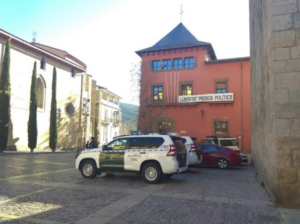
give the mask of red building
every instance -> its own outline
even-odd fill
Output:
[[[251,127],[250,110],[250,57],[217,60],[213,47],[210,43],[199,41],[192,35],[182,23],[180,24],[153,46],[136,52],[142,58],[142,66],[140,108],[138,127],[140,130],[152,132],[176,132],[182,135],[197,136],[199,140],[209,135],[237,137],[242,135],[242,150],[250,150]]]

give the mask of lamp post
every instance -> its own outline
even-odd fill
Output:
[[[200,111],[201,113],[202,118],[204,115],[204,110],[203,109]]]
[[[69,125],[70,119],[69,116],[66,120],[67,124],[66,135],[65,150],[66,152],[67,150],[67,141],[69,133]]]

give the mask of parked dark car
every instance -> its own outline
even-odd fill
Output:
[[[212,144],[200,144],[200,146],[202,154],[202,163],[200,164],[207,165],[212,165],[217,166],[222,169],[226,169],[229,166],[233,166],[240,165],[242,162],[241,156],[239,151],[228,148],[223,146]]]

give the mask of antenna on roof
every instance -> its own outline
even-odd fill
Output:
[[[181,23],[182,21],[182,14],[184,13],[182,7],[182,3],[181,5],[180,12],[179,12],[181,16]]]
[[[32,35],[33,39],[32,37],[32,42],[35,43],[36,42],[36,38],[37,32],[35,31],[33,31]]]

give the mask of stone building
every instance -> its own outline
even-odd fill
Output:
[[[47,46],[35,43],[30,43],[0,29],[0,61],[3,61],[5,45],[8,39],[11,39],[11,60],[10,69],[11,91],[11,106],[10,110],[11,116],[11,122],[9,125],[9,138],[8,145],[6,150],[21,151],[29,151],[27,139],[27,125],[29,114],[29,106],[31,79],[34,62],[37,62],[37,90],[38,106],[37,115],[38,133],[37,150],[49,150],[49,127],[53,69],[55,65],[57,72],[57,98],[58,120],[58,149],[75,149],[84,147],[85,137],[88,135],[89,119],[85,119],[85,114],[82,107],[83,101],[91,98],[91,77],[85,74],[86,69],[86,65],[78,59],[67,52]],[[0,64],[0,72],[1,70],[1,62]]]
[[[242,137],[241,141],[241,149],[250,152],[251,146],[250,77],[250,61],[249,57],[231,58],[218,60],[211,43],[200,41],[180,22],[176,27],[153,46],[136,52],[142,58],[142,70],[140,108],[140,114],[138,124],[139,130],[154,132],[176,132],[182,135],[196,136],[200,141],[204,137],[213,135],[221,137]]]
[[[280,205],[287,206],[300,207],[300,1],[294,0],[250,0],[251,67],[251,103],[252,125],[252,149],[253,163],[256,170],[261,181],[273,197],[274,201]]]

